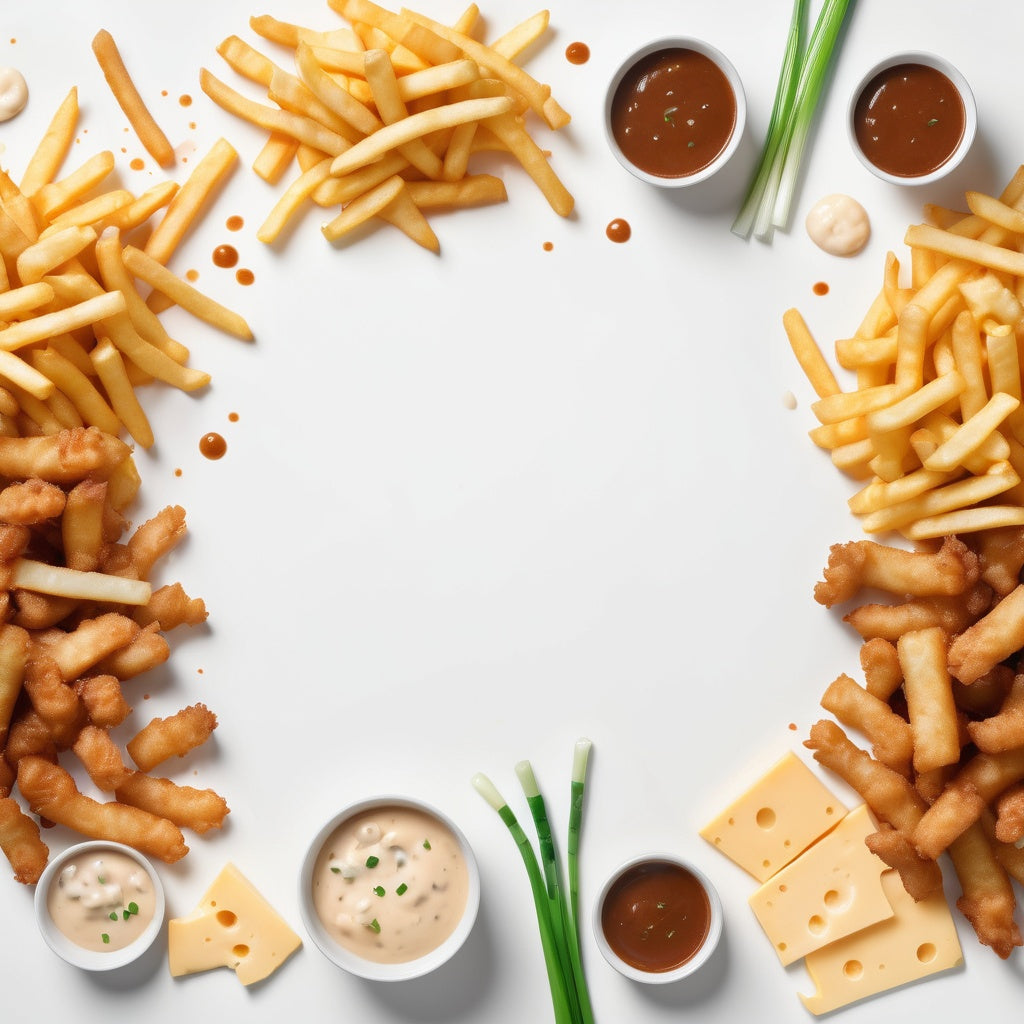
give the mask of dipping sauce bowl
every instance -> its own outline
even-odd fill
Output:
[[[602,887],[595,907],[593,926],[598,947],[609,964],[626,977],[642,983],[661,984],[676,982],[693,974],[709,960],[719,941],[723,925],[723,909],[718,893],[708,877],[694,865],[671,855],[654,854],[638,857],[622,865]]]
[[[947,60],[925,51],[894,54],[872,67],[857,85],[851,97],[848,112],[848,133],[855,154],[869,170],[883,181],[904,185],[930,184],[945,176],[960,164],[972,146],[977,130],[977,108],[971,88],[962,74]]]
[[[604,112],[605,135],[615,159],[639,180],[662,187],[673,188],[689,186],[708,179],[725,165],[740,144],[746,117],[746,100],[740,77],[731,62],[716,48],[698,39],[675,37],[652,42],[633,53],[619,66],[607,89]]]
[[[380,796],[350,805],[326,822],[310,844],[300,873],[300,910],[306,928],[315,944],[331,962],[357,976],[376,981],[405,981],[431,972],[451,958],[469,936],[476,918],[480,899],[480,877],[475,857],[466,837],[446,815],[427,804],[397,796]]]
[[[165,897],[160,877],[147,859],[127,845],[107,841],[90,841],[75,845],[52,858],[37,883],[34,900],[37,922],[44,939],[54,952],[71,965],[90,971],[107,971],[122,967],[138,959],[152,944],[163,927],[165,915]]]

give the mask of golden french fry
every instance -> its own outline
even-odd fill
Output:
[[[144,448],[150,448],[154,443],[154,435],[146,415],[138,399],[120,354],[109,337],[102,337],[90,353],[91,361],[109,399],[113,412],[135,441]]]
[[[0,349],[9,352],[40,341],[103,321],[126,309],[125,297],[119,292],[109,292],[83,301],[75,305],[13,324],[0,330]]]
[[[946,666],[948,639],[941,627],[927,629],[909,631],[901,636],[896,645],[904,682],[903,686],[913,740],[913,767],[916,772],[923,773],[960,762],[959,727],[950,676]]]
[[[803,317],[798,310],[791,308],[783,314],[783,326],[794,354],[801,368],[818,397],[822,398],[839,393],[841,389],[833,373],[811,333]]]
[[[113,153],[108,150],[96,154],[88,159],[72,173],[57,181],[41,185],[32,197],[33,204],[41,217],[47,221],[65,212],[104,180],[114,169],[115,163]]]
[[[73,86],[56,111],[45,133],[27,166],[20,185],[21,191],[27,196],[33,196],[43,185],[52,183],[73,142],[79,114],[77,87]]]

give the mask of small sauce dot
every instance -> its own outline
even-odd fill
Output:
[[[797,727],[796,723],[790,723],[788,727],[791,731],[796,731]]]
[[[191,106],[192,102],[192,98],[189,94],[184,94],[179,97],[179,102],[180,106],[185,107]]]
[[[239,418],[239,414],[236,412],[232,412],[228,414],[228,420],[231,422],[238,422]]]
[[[166,97],[168,94],[168,90],[162,88],[161,92],[161,96],[162,96]]]
[[[182,469],[179,467],[174,470],[174,475],[177,477],[181,477],[183,473]]]
[[[217,266],[223,268],[228,268],[233,267],[237,264],[239,256],[237,250],[232,246],[224,244],[217,246],[214,250],[212,256],[213,263]]]
[[[240,230],[244,225],[244,221],[242,217],[237,215],[232,215],[227,218],[226,223],[226,227],[229,231],[236,232]]]
[[[138,158],[133,158],[130,162],[131,169],[137,171],[141,170],[145,167],[145,163],[142,159],[137,157]]]
[[[566,48],[565,55],[569,63],[576,65],[581,65],[587,62],[590,57],[590,50],[587,44],[577,41],[572,43]]]
[[[607,225],[606,232],[607,237],[612,241],[618,243],[622,243],[628,241],[631,236],[631,228],[628,222],[620,218],[615,218]]]
[[[250,269],[242,268],[236,272],[236,279],[239,284],[246,286],[253,284],[254,280],[254,274]]]
[[[226,454],[227,446],[225,440],[220,434],[213,432],[209,432],[202,437],[199,444],[199,449],[202,455],[208,459],[215,460],[222,458]]]
[[[198,280],[200,276],[198,270],[194,269],[190,269],[186,271],[186,279],[190,282],[194,282]]]
[[[823,281],[818,281],[813,286],[813,293],[818,296],[823,296],[829,293],[829,285]]]
[[[552,242],[548,241],[543,243],[543,247],[544,251],[548,251],[548,252],[552,251],[554,247]]]

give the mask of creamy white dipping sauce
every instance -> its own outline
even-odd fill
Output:
[[[805,224],[809,237],[825,252],[839,256],[851,256],[861,251],[870,237],[870,220],[862,205],[848,195],[832,194],[818,201],[808,213]]]
[[[154,884],[145,869],[130,856],[114,850],[90,850],[73,857],[53,879],[47,897],[47,907],[52,920],[66,937],[82,948],[99,952],[119,950],[128,946],[140,936],[153,918],[156,900]]]
[[[329,935],[344,948],[371,961],[382,963],[405,963],[433,951],[453,933],[466,908],[469,884],[469,873],[457,838],[440,820],[418,809],[397,805],[372,809],[353,816],[335,830],[319,852],[311,878],[315,910]]]
[[[26,82],[22,74],[13,68],[4,67],[0,69],[0,123],[14,118],[25,107],[28,97],[28,90]]]

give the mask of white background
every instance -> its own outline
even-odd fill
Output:
[[[831,543],[861,536],[844,503],[853,487],[808,440],[812,398],[780,329],[783,310],[796,304],[824,345],[854,330],[881,282],[883,261],[928,200],[961,206],[965,188],[997,193],[1024,157],[1018,66],[1023,13],[1008,0],[857,4],[821,113],[790,228],[769,245],[739,240],[728,229],[766,126],[790,15],[790,3],[562,0],[551,8],[551,31],[526,63],[574,117],[560,134],[533,126],[577,202],[572,218],[559,219],[519,168],[498,160],[510,202],[433,218],[443,251],[437,258],[385,226],[335,249],[320,236],[321,211],[310,210],[278,248],[262,247],[254,233],[278,194],[249,170],[263,136],[218,110],[198,89],[201,65],[255,97],[216,56],[217,43],[234,32],[283,61],[247,27],[252,13],[327,29],[343,23],[323,2],[297,0],[258,10],[236,0],[166,4],[53,1],[4,12],[0,64],[21,68],[32,92],[28,109],[0,130],[1,161],[17,178],[67,89],[78,85],[82,127],[67,170],[102,148],[116,151],[121,180],[136,192],[165,176],[147,157],[142,173],[128,167],[143,152],[105,86],[88,44],[98,28],[111,30],[154,113],[190,166],[221,135],[238,148],[240,165],[171,265],[248,318],[258,339],[248,346],[173,313],[165,321],[214,381],[203,395],[145,392],[159,443],[136,457],[144,483],[137,519],[171,502],[186,507],[191,535],[159,571],[208,601],[209,626],[176,635],[169,665],[132,685],[134,725],[201,699],[221,717],[214,743],[172,770],[176,779],[222,791],[233,809],[222,834],[191,838],[192,853],[163,874],[172,915],[188,913],[226,860],[233,860],[300,933],[296,879],[306,843],[342,804],[387,791],[424,798],[448,811],[474,843],[485,885],[480,917],[467,947],[436,976],[397,986],[367,984],[335,970],[310,942],[262,987],[246,991],[224,970],[172,981],[162,943],[138,968],[104,977],[82,975],[55,959],[34,930],[30,888],[0,885],[4,1019],[181,1021],[212,1012],[234,1021],[544,1022],[552,1013],[526,876],[510,836],[468,781],[486,771],[526,822],[513,765],[531,759],[562,837],[573,743],[582,735],[594,740],[582,849],[582,905],[623,859],[662,849],[693,857],[719,884],[728,917],[721,949],[703,975],[685,985],[646,989],[625,981],[600,960],[587,923],[585,957],[598,1021],[802,1021],[803,968],[782,969],[746,904],[754,882],[697,836],[698,827],[787,750],[800,748],[824,687],[840,672],[858,673],[854,637],[811,597]],[[649,40],[678,33],[704,37],[732,58],[745,84],[750,108],[744,145],[715,183],[671,194],[636,183],[610,156],[601,133],[602,92],[620,59]],[[934,49],[956,62],[975,88],[981,132],[969,160],[946,184],[922,192],[881,185],[852,156],[843,117],[853,86],[871,64],[897,50]],[[960,922],[966,968],[843,1012],[849,1022],[927,1012],[937,1021],[1020,1004],[1019,954],[1004,964]],[[847,191],[868,208],[875,232],[866,251],[851,261],[825,256],[807,240],[801,221],[815,199]],[[490,38],[536,10],[524,0],[483,6]],[[234,244],[256,283],[243,289],[210,258],[217,244]],[[213,429],[227,438],[227,456],[214,463],[198,454],[199,437]],[[616,216],[632,224],[631,241],[613,245],[604,228]],[[434,0],[425,13],[450,20],[461,12],[460,0]],[[571,66],[564,48],[578,39],[592,48],[588,64]],[[52,829],[47,842],[60,849],[71,836]],[[233,214],[246,220],[237,235],[224,228]]]

